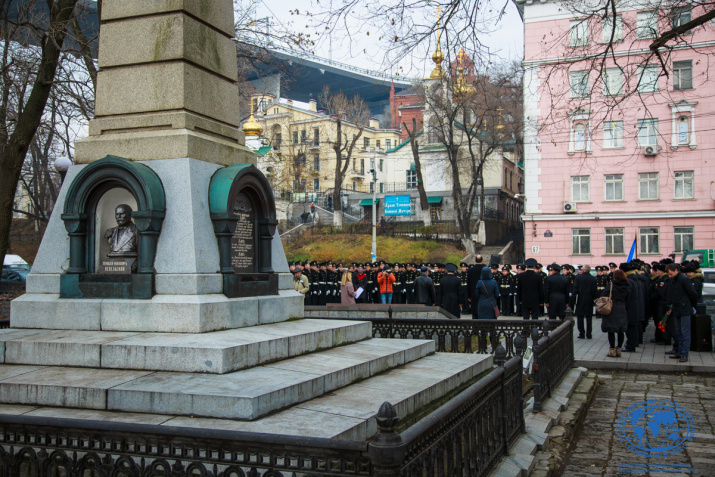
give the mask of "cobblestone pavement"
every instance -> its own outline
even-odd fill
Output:
[[[596,391],[579,436],[575,440],[572,450],[566,461],[562,475],[570,477],[587,476],[619,476],[626,475],[649,476],[715,476],[715,375],[668,374],[636,373],[614,371],[599,373],[601,384]],[[673,450],[674,454],[661,458],[640,456],[629,450],[619,437],[619,417],[626,411],[641,407],[638,402],[658,400],[672,401],[679,407],[688,411],[695,428],[691,435],[692,440]],[[628,422],[624,427],[628,437]],[[680,428],[684,428],[682,423],[687,420],[680,420]],[[688,434],[681,430],[682,435]]]

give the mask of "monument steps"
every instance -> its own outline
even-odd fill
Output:
[[[12,364],[104,368],[223,374],[317,351],[365,340],[371,337],[370,322],[319,320],[306,319],[198,334],[190,333],[157,333],[61,330],[26,330],[12,329],[0,330],[0,362]]]
[[[0,414],[7,414],[114,422],[153,424],[168,426],[230,430],[276,434],[361,440],[369,439],[376,431],[375,415],[383,401],[391,401],[399,416],[407,416],[441,398],[493,367],[493,357],[489,355],[435,353],[415,361],[388,370],[377,375],[270,414],[253,421],[237,420],[232,417],[224,419],[186,415],[182,413],[151,413],[119,412],[102,409],[80,409],[60,407],[56,404],[0,404]],[[17,381],[23,374],[53,369],[28,366],[0,365],[0,387],[13,374]],[[107,370],[118,374],[107,376],[106,385],[112,380],[118,382],[129,381],[139,375],[148,376],[146,372],[128,371],[128,375],[122,376],[118,370]]]
[[[223,418],[252,420],[286,407],[315,398],[434,353],[434,342],[429,340],[370,339],[363,341],[286,359],[226,374],[208,374],[69,367],[62,366],[0,365],[0,402],[152,413],[192,415]]]

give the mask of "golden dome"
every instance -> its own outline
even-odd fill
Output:
[[[254,119],[253,110],[247,122],[243,125],[242,129],[246,136],[258,137],[262,134],[263,130],[262,126]]]
[[[468,97],[476,93],[474,86],[468,83],[465,76],[463,67],[459,65],[457,78],[455,86],[453,88],[453,93],[455,97],[460,98]]]
[[[442,79],[446,77],[446,74],[441,65],[444,59],[444,56],[438,44],[437,49],[432,56],[432,59],[436,65],[430,75],[430,79]]]

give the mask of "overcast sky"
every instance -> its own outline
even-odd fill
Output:
[[[315,55],[328,58],[358,67],[390,73],[394,73],[397,69],[390,61],[385,59],[383,52],[375,38],[374,31],[372,37],[365,35],[366,27],[355,27],[352,33],[352,41],[346,40],[339,30],[331,34],[332,43],[326,35],[315,49]],[[497,52],[501,58],[508,60],[521,60],[523,56],[523,25],[516,6],[510,2],[505,17],[496,27],[496,33],[479,37],[482,42],[488,46],[492,52]],[[313,31],[304,27],[311,22],[303,13],[309,11],[314,12],[318,8],[308,0],[255,0],[255,18],[271,17],[271,22],[298,31]],[[410,77],[423,77],[435,66],[430,59],[435,44],[427,45],[420,51],[416,50],[412,52],[411,57],[401,61],[398,65],[403,68],[401,74]],[[302,12],[300,16],[291,15],[290,10]],[[331,0],[323,0],[320,4],[326,4]],[[503,5],[503,0],[497,0],[498,5]],[[453,57],[457,52],[450,52]],[[245,4],[249,0],[242,0]],[[341,0],[335,0],[336,4]]]

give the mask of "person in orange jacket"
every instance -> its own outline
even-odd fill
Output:
[[[380,298],[382,304],[391,304],[392,300],[393,292],[393,288],[392,284],[396,281],[395,275],[391,271],[390,267],[386,266],[384,270],[379,273],[377,278],[380,288]]]

